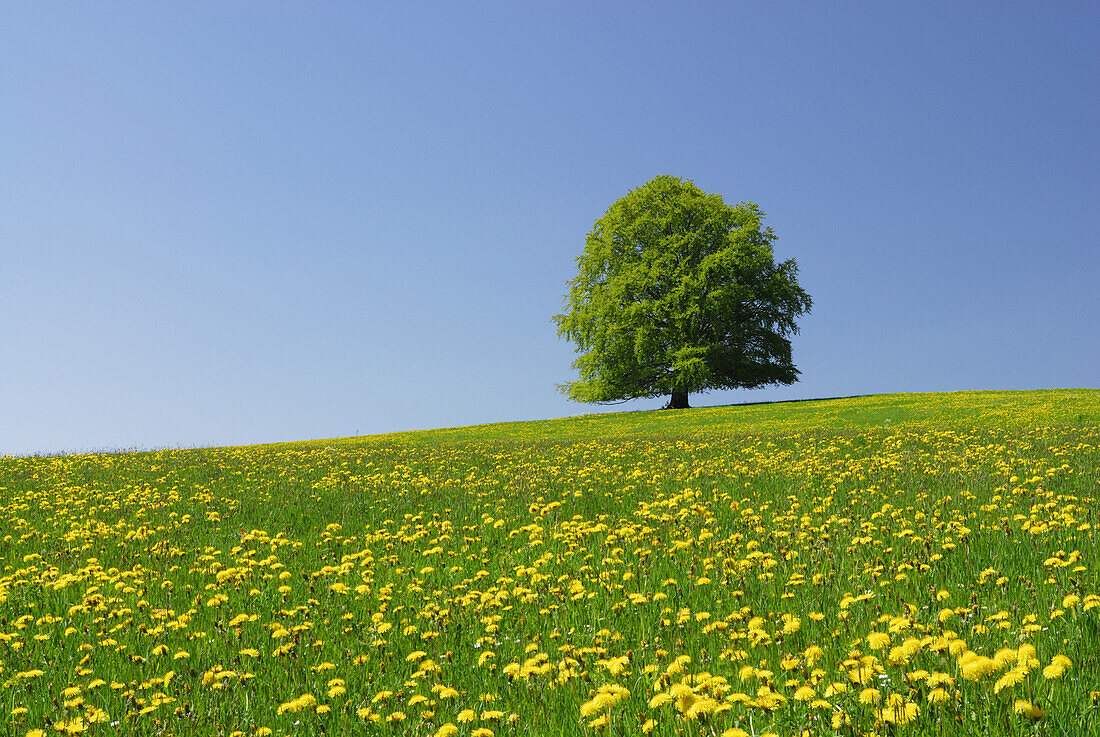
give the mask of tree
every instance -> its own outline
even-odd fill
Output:
[[[793,258],[776,265],[773,255],[774,232],[761,224],[765,215],[754,202],[727,205],[720,195],[706,193],[689,180],[660,175],[616,201],[595,224],[577,261],[578,273],[568,284],[564,312],[554,317],[560,335],[574,343],[580,355],[573,363],[580,378],[558,387],[573,400],[594,403],[670,395],[670,408],[688,408],[688,393],[717,389],[794,383],[798,376],[787,335],[799,332],[794,318],[810,311],[811,298],[797,283],[797,265]]]

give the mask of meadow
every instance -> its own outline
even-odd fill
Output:
[[[1100,503],[1100,390],[902,395],[596,416],[279,445],[0,459],[0,734],[33,737],[61,735],[401,735],[495,737],[506,735],[1079,735],[1100,734]]]

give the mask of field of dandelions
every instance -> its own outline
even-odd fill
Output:
[[[0,734],[21,737],[68,735],[401,735],[487,737],[510,735],[1067,735],[1100,734],[1100,502],[1100,390],[909,395],[611,415],[283,445],[0,459]]]

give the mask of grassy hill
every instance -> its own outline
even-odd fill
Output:
[[[247,447],[0,460],[0,732],[13,735],[78,734],[394,734],[423,735],[588,734],[720,735],[765,734],[1100,734],[1100,582],[1097,574],[1100,390],[893,395],[612,415]]]

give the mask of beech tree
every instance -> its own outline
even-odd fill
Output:
[[[686,408],[690,392],[794,383],[798,377],[788,336],[798,332],[796,317],[809,312],[812,298],[797,283],[797,264],[793,258],[776,264],[773,255],[774,232],[763,224],[765,214],[752,201],[728,206],[720,195],[706,193],[689,180],[660,175],[614,202],[587,235],[585,248],[577,259],[578,275],[567,284],[563,313],[553,317],[559,334],[576,345],[578,379],[558,386],[574,401],[600,403],[647,397],[670,396],[669,408]]]

